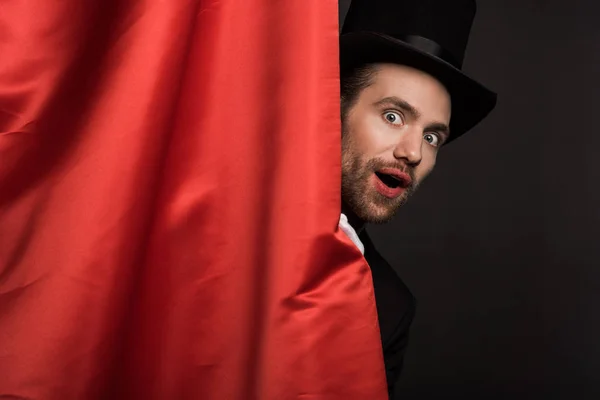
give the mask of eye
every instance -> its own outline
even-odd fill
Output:
[[[403,122],[401,114],[397,112],[393,111],[388,111],[383,114],[383,118],[389,123],[393,125],[401,125]]]
[[[441,141],[439,135],[436,133],[425,133],[424,135],[424,139],[430,144],[435,147],[438,147]]]

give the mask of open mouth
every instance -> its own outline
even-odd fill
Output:
[[[404,186],[404,181],[399,178],[393,175],[384,173],[382,172],[376,171],[375,173],[378,178],[387,186],[390,188],[397,188],[401,186]]]

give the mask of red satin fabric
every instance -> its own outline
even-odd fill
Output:
[[[88,399],[386,399],[385,381],[370,271],[363,258],[337,226],[339,217],[340,151],[337,2],[330,0],[157,1],[109,0],[4,0],[0,9],[0,397],[49,400]]]

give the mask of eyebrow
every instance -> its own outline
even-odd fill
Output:
[[[380,106],[388,104],[392,105],[400,109],[409,114],[412,119],[418,119],[421,117],[421,113],[413,106],[409,103],[395,96],[389,96],[391,97],[386,97],[376,102],[374,106]],[[439,122],[435,122],[427,126],[425,130],[432,130],[440,133],[448,137],[450,133],[449,127],[444,123]]]

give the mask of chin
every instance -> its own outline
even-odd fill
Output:
[[[366,223],[377,224],[384,224],[390,222],[396,214],[396,210],[392,212],[384,213],[373,214],[375,213],[370,213],[365,220]]]
[[[391,221],[396,214],[401,205],[402,204],[388,205],[381,205],[371,204],[366,207],[362,209],[358,215],[360,219],[367,223],[376,224],[383,224]]]
[[[349,196],[342,192],[343,203],[347,205],[350,211],[360,220],[365,223],[378,224],[383,224],[389,222],[395,216],[402,205],[406,203],[408,197],[408,193],[404,193],[401,197],[393,199],[386,198],[375,192],[363,191],[356,191]]]

